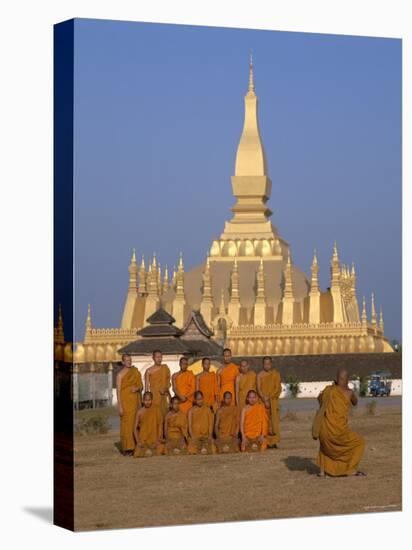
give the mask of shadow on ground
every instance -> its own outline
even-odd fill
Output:
[[[36,507],[32,506],[34,507],[24,507],[23,509],[25,512],[30,514],[50,524],[54,523],[53,522],[53,508],[51,507]]]
[[[319,469],[317,465],[313,461],[312,459],[306,457],[294,456],[290,456],[282,460],[290,471],[305,471],[308,473],[313,475],[319,473]]]

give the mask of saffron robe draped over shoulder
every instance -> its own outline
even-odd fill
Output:
[[[140,393],[143,387],[141,374],[137,368],[132,367],[122,376],[120,391],[120,398],[123,410],[123,416],[120,417],[120,433],[121,447],[123,451],[133,451],[135,447],[134,428],[137,410],[141,407],[141,395]],[[132,386],[136,386],[140,391],[138,392],[131,392]]]
[[[228,365],[224,365],[221,369],[219,375],[220,379],[219,396],[220,401],[223,401],[223,396],[226,391],[230,392],[234,401],[235,399],[235,382],[236,378],[239,373],[239,369],[237,365],[233,363],[229,363]]]
[[[320,424],[319,436],[320,448],[318,458],[318,464],[323,471],[332,476],[338,476],[349,475],[356,472],[359,464],[364,452],[365,444],[363,437],[350,430],[348,426],[348,421],[349,411],[351,404],[350,400],[338,386],[334,385],[326,393],[327,397],[327,401],[323,417]],[[326,398],[323,391],[318,398],[322,407],[322,400]]]
[[[239,431],[239,408],[233,404],[228,406],[221,406],[216,415],[216,422],[215,426],[216,432],[216,443],[217,449],[220,453],[235,452],[239,452],[239,441],[238,437]]]
[[[178,412],[170,411],[167,415],[165,421],[166,453],[169,455],[186,453],[188,436],[188,425],[187,414],[179,410]]]
[[[240,373],[238,381],[238,401],[237,405],[242,409],[246,404],[246,399],[247,395],[250,390],[256,390],[256,381],[257,375],[253,370],[249,370],[244,374]]]
[[[213,453],[215,451],[213,442],[209,440],[211,439],[213,432],[214,416],[210,408],[206,405],[202,405],[201,407],[193,406],[189,413],[191,416],[191,436],[189,442],[189,453],[192,454],[203,453],[202,449],[205,449],[207,454]]]
[[[268,416],[264,405],[257,403],[253,405],[246,405],[243,409],[244,418],[243,421],[243,430],[245,437],[249,440],[256,440],[262,436],[267,438],[268,432]],[[266,449],[267,445],[266,439],[261,446],[261,450]]]
[[[138,457],[143,456],[149,456],[154,453],[158,455],[162,453],[163,448],[159,440],[161,438],[162,430],[162,416],[159,407],[152,405],[151,407],[142,409],[140,413],[140,418],[138,432],[139,439],[135,447],[134,456]]]
[[[281,386],[281,381],[280,374],[276,369],[272,369],[269,371],[261,375],[260,380],[260,388],[263,395],[269,399],[270,403],[269,409],[267,409],[269,425],[268,430],[268,444],[272,445],[280,443],[280,422],[279,397],[282,389]]]
[[[159,369],[149,374],[149,388],[153,395],[153,399],[152,404],[159,407],[160,411],[163,416],[163,418],[168,411],[169,405],[169,397],[168,393],[170,388],[170,371],[167,365],[161,365]],[[163,395],[159,392],[167,392]]]
[[[193,404],[193,400],[195,389],[195,375],[190,371],[186,371],[184,372],[180,372],[174,377],[176,387],[178,394],[187,398],[187,401],[180,403],[180,410],[186,414]]]
[[[210,371],[206,372],[206,371],[197,375],[199,392],[201,391],[203,395],[204,400],[204,404],[210,407],[216,406],[216,397],[219,393],[217,382],[216,372]]]

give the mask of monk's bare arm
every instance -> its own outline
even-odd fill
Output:
[[[217,381],[218,390],[220,390],[221,384],[221,378],[220,376],[222,368],[221,366],[217,371],[216,373],[216,377]]]
[[[244,426],[245,412],[246,408],[245,406],[242,410],[240,418],[240,430],[242,443],[245,443],[246,441],[246,437],[244,431]]]
[[[238,406],[239,403],[239,388],[240,376],[242,375],[238,374],[235,380],[235,401]]]
[[[353,391],[351,391],[351,394],[350,399],[353,406],[356,406],[358,402],[358,398],[355,392]]]
[[[200,378],[201,374],[198,374],[196,377],[195,386],[195,390],[198,391],[199,391]]]
[[[219,438],[219,431],[220,413],[220,409],[216,412],[215,419],[215,423],[214,427],[216,438]]]
[[[267,397],[262,393],[261,386],[261,382],[262,372],[259,372],[257,376],[256,382],[257,392],[262,401],[266,404],[267,400]]]
[[[146,370],[144,377],[144,381],[145,391],[150,391],[150,368]]]
[[[189,437],[193,438],[192,437],[192,409],[189,409],[188,414],[188,431]]]
[[[179,374],[178,372],[176,373],[174,373],[172,377],[172,388],[175,395],[183,402],[187,401],[187,398],[179,393],[176,386],[176,379]]]

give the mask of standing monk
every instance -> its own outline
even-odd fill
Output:
[[[249,390],[247,397],[247,405],[242,409],[240,422],[241,442],[241,451],[249,451],[254,452],[259,451],[265,451],[267,447],[268,421],[268,416],[264,405],[258,402],[258,396],[255,390]]]
[[[239,373],[239,369],[237,365],[232,362],[232,357],[231,350],[226,347],[223,351],[223,358],[224,362],[221,368],[217,371],[217,376],[219,391],[219,402],[223,401],[223,396],[226,391],[229,391],[235,397],[235,380]]]
[[[339,369],[335,383],[325,388],[318,397],[320,408],[315,418],[312,429],[312,435],[314,439],[319,439],[320,447],[318,458],[318,464],[320,468],[320,476],[364,476],[367,475],[357,469],[364,452],[365,444],[363,437],[349,430],[348,423],[349,409],[356,405],[358,400],[356,395],[348,386],[348,372],[344,369]]]
[[[145,390],[151,392],[153,396],[153,405],[159,407],[163,417],[165,416],[169,408],[169,401],[170,395],[169,391],[170,387],[170,372],[169,368],[166,364],[162,364],[162,353],[157,350],[153,352],[153,360],[154,364],[145,371]]]
[[[267,411],[269,423],[268,442],[268,446],[277,448],[280,441],[280,424],[279,401],[279,397],[282,389],[281,386],[281,380],[279,372],[272,367],[272,357],[266,356],[263,360],[263,369],[257,376],[257,391],[265,406]]]
[[[169,455],[178,455],[186,452],[187,448],[188,434],[188,424],[187,415],[180,410],[180,399],[175,395],[171,400],[171,407],[165,418],[164,427],[164,434],[166,442],[166,453]]]
[[[134,452],[134,457],[144,457],[156,455],[161,455],[163,451],[162,439],[163,433],[163,425],[162,418],[159,407],[153,405],[153,396],[151,392],[146,391],[143,396],[143,407],[138,412],[136,416],[135,428],[134,433],[136,441],[136,446]]]
[[[186,414],[192,406],[195,389],[195,375],[190,371],[188,371],[188,359],[185,357],[181,357],[179,363],[180,371],[172,375],[172,387],[175,394],[180,399],[180,410]]]
[[[117,375],[116,380],[116,386],[118,407],[118,411],[120,418],[120,432],[121,448],[124,455],[132,455],[135,447],[134,432],[134,428],[137,410],[141,407],[141,392],[143,388],[142,379],[141,375],[138,369],[132,366],[132,361],[131,356],[127,354],[122,354],[122,368]]]
[[[218,408],[219,400],[219,390],[217,382],[217,377],[216,373],[210,370],[211,363],[209,358],[202,358],[202,365],[203,371],[196,376],[196,391],[202,391],[204,398],[204,404],[210,407],[214,411]]]
[[[236,379],[235,385],[236,397],[236,403],[240,410],[246,405],[246,399],[247,395],[250,390],[256,390],[256,373],[252,370],[250,370],[248,362],[246,359],[242,359],[239,368],[240,372]]]
[[[219,453],[235,452],[239,451],[239,441],[238,437],[239,431],[239,408],[235,405],[232,404],[232,396],[229,391],[225,392],[221,407],[217,411],[215,419],[215,432],[217,449]]]
[[[189,441],[188,450],[189,454],[211,454],[215,452],[213,440],[214,417],[210,408],[204,404],[202,391],[196,391],[194,397],[194,404],[188,413],[188,423]]]

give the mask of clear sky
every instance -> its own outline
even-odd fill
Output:
[[[230,178],[234,171],[235,155],[242,128],[250,49],[254,56],[255,89],[259,99],[260,126],[273,186],[269,206],[274,212],[272,219],[282,237],[290,243],[294,263],[309,275],[313,249],[317,248],[322,289],[329,287],[329,266],[334,238],[342,261],[357,267],[359,301],[365,293],[370,316],[370,293],[374,290],[377,307],[383,306],[386,336],[401,338],[401,40],[389,39],[90,20],[75,20],[75,276],[76,340],[83,340],[87,303],[91,304],[94,327],[119,327],[128,284],[128,266],[133,246],[139,259],[156,253],[161,264],[172,268],[182,250],[187,271],[203,261],[213,239],[220,236],[233,204]]]

